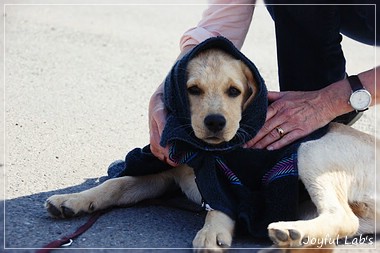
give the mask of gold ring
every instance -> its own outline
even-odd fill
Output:
[[[281,138],[284,136],[285,132],[281,127],[277,127],[275,128],[278,133],[280,135],[280,139]]]

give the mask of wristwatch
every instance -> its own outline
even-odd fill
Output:
[[[351,87],[352,92],[350,97],[349,100],[349,104],[358,112],[362,112],[368,109],[371,103],[371,95],[363,86],[360,80],[357,75],[352,75],[347,78]]]

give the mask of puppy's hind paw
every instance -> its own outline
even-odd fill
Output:
[[[280,222],[276,223],[273,223],[268,226],[268,233],[270,238],[276,245],[289,247],[288,246],[294,247],[298,247],[302,245],[302,237],[303,239],[302,233],[298,230],[297,229],[285,226],[286,222]]]

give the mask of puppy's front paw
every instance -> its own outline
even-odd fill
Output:
[[[223,227],[212,226],[206,226],[201,229],[194,238],[193,243],[194,252],[200,253],[211,252],[223,252],[231,246],[232,240],[232,235],[227,229],[223,229]]]
[[[85,198],[79,194],[64,194],[62,195],[54,195],[48,198],[45,203],[45,207],[51,216],[55,218],[70,218],[79,215],[83,213],[92,213],[95,209],[93,202],[89,201]]]
[[[302,246],[302,242],[303,236],[302,232],[294,226],[292,222],[274,222],[276,223],[271,223],[268,227],[268,232],[271,239],[276,245],[284,247],[284,246],[289,247],[297,247]]]

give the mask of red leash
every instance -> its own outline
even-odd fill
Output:
[[[60,239],[51,242],[36,252],[37,253],[49,253],[52,249],[56,249],[62,246],[70,246],[73,240],[88,230],[98,219],[101,215],[105,213],[104,211],[98,211],[100,212],[95,212],[84,225],[80,226],[73,234],[63,237]]]
[[[170,195],[160,199],[148,199],[141,202],[140,201],[140,205],[161,205],[197,213],[202,212],[204,209],[188,200],[176,195],[183,194],[179,190],[171,194]],[[106,209],[104,210],[98,211],[92,214],[92,215],[86,223],[78,228],[73,234],[63,237],[60,239],[51,242],[40,249],[35,253],[49,253],[51,250],[66,246],[70,246],[73,240],[85,232],[97,221],[100,216],[110,210]]]

